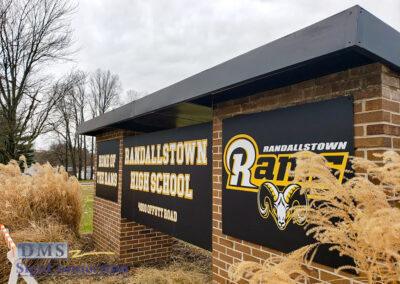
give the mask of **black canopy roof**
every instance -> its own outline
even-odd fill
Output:
[[[183,80],[86,122],[81,125],[78,130],[80,134],[93,135],[115,129],[126,129],[147,132],[190,125],[210,121],[212,117],[212,104],[239,97],[246,96],[259,91],[268,90],[354,67],[375,62],[381,62],[396,70],[400,70],[400,33],[361,7],[355,6],[340,13],[279,39],[255,49]]]

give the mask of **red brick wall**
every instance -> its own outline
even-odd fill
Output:
[[[213,283],[229,283],[227,270],[231,264],[245,260],[261,262],[271,255],[283,255],[280,252],[225,235],[222,232],[222,119],[234,116],[238,114],[251,113],[271,110],[300,104],[328,99],[347,95],[354,94],[354,124],[356,155],[376,160],[373,153],[391,149],[400,150],[400,121],[399,108],[400,96],[399,75],[380,64],[377,63],[359,67],[281,88],[218,104],[214,107],[213,126],[213,259]],[[316,279],[328,281],[339,277],[332,269],[316,264],[312,273]],[[350,280],[343,279],[334,283],[351,283]]]
[[[171,251],[171,246],[174,239],[167,235],[150,228],[128,220],[121,217],[122,174],[123,156],[123,136],[133,135],[136,133],[120,130],[105,133],[96,137],[96,150],[97,148],[97,143],[102,141],[118,139],[120,141],[118,183],[118,202],[109,201],[95,196],[93,210],[94,210],[93,223],[93,238],[97,250],[102,251],[111,251],[117,254],[121,263],[131,265],[142,263],[153,263],[163,261],[168,258]],[[96,180],[97,164],[95,159],[95,178]]]

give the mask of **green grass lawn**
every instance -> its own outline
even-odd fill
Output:
[[[88,186],[82,186],[83,189],[82,194],[82,213],[83,211],[80,227],[80,232],[83,233],[92,233],[93,231],[93,207],[94,191],[94,187],[95,186],[92,185]]]
[[[84,179],[78,181],[81,183],[92,183],[95,181],[91,180],[87,179],[89,180],[82,180]]]

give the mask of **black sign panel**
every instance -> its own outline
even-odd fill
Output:
[[[96,181],[96,196],[112,201],[117,202],[118,200],[118,177],[119,155],[119,140],[111,140],[97,143],[97,155],[96,160],[97,164]]]
[[[338,179],[342,182],[348,163],[349,155],[353,154],[353,105],[351,96],[337,99],[280,109],[272,111],[230,118],[223,121],[223,146],[224,154],[222,216],[223,233],[229,235],[287,253],[313,242],[312,237],[307,237],[303,227],[305,218],[295,219],[298,223],[293,223],[288,210],[297,204],[308,204],[310,196],[300,194],[301,185],[291,183],[292,179],[289,175],[289,170],[295,168],[295,160],[290,155],[296,152],[308,150],[325,156],[333,168],[340,172]],[[322,248],[316,258],[317,262],[335,267],[348,261],[333,254]]]
[[[122,217],[132,220],[206,249],[211,250],[212,210],[212,195],[211,148],[212,144],[211,135],[212,131],[211,123],[192,126],[124,138],[123,184],[122,199]]]

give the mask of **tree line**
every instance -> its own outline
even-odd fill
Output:
[[[89,74],[79,70],[74,70],[53,85],[53,93],[61,97],[55,106],[51,116],[48,121],[50,127],[50,131],[56,136],[56,141],[45,153],[35,152],[35,159],[42,163],[48,161],[54,164],[62,165],[80,179],[93,178],[93,164],[94,138],[89,138],[78,134],[77,130],[79,126],[85,121],[100,115],[106,112],[120,103],[119,96],[121,93],[121,85],[118,76],[108,71],[98,69]],[[89,177],[87,175],[87,166],[90,166]]]
[[[76,9],[75,1],[53,0],[1,0],[0,5],[0,163],[7,163],[12,159],[17,159],[23,154],[31,164],[36,158],[41,159],[45,157],[55,165],[63,165],[80,178],[85,178],[87,165],[93,166],[94,139],[81,136],[77,134],[77,127],[86,120],[100,115],[118,105],[121,92],[121,85],[118,75],[113,74],[108,70],[98,69],[90,73],[79,70],[73,70],[61,78],[55,79],[47,71],[49,64],[61,63],[72,58],[76,52],[72,49],[73,39],[71,25],[71,17]],[[55,133],[56,142],[47,150],[54,153],[46,153],[42,151],[34,155],[34,143],[41,134]],[[130,100],[136,99],[140,95],[134,91],[128,91],[127,95]]]

